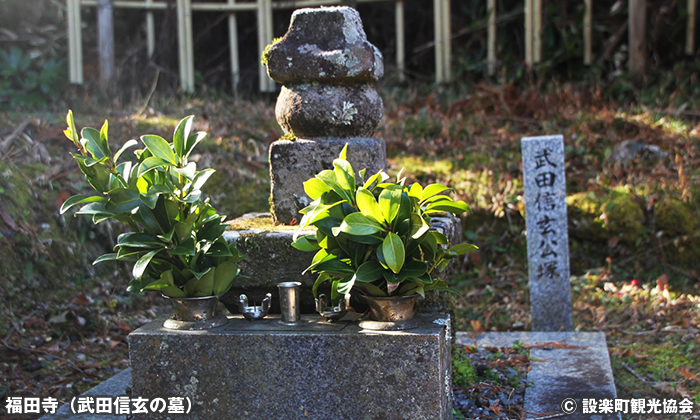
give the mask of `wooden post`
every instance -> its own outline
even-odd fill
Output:
[[[441,27],[442,11],[442,0],[433,0],[434,6],[434,23],[435,63],[436,83],[439,84],[445,82],[444,77],[444,57],[443,59],[444,51],[442,44],[442,31]]]
[[[583,30],[584,36],[583,40],[584,48],[584,64],[589,66],[592,62],[592,4],[593,0],[585,0],[585,6],[584,19]]]
[[[404,0],[396,0],[395,9],[396,39],[396,61],[399,81],[405,81],[405,40],[404,17]]]
[[[77,84],[83,84],[82,47],[81,22],[80,5],[79,0],[68,0],[67,5],[67,21],[68,31],[69,53],[69,77],[70,83]]]
[[[180,83],[182,91],[188,91],[187,51],[186,40],[185,41],[186,36],[184,10],[184,0],[176,0],[178,39],[178,55],[179,67]]]
[[[155,50],[155,32],[154,15],[151,9],[153,0],[146,0],[146,6],[147,10],[146,15],[146,22],[147,44],[147,50],[149,58],[152,56]]]
[[[694,55],[694,41],[695,31],[696,9],[696,0],[688,0],[688,17],[687,28],[686,51],[686,55]]]
[[[646,0],[629,0],[629,29],[628,33],[630,49],[629,50],[629,61],[628,65],[631,72],[640,75],[644,75],[646,64],[646,48],[645,43],[646,29]]]
[[[107,87],[114,77],[115,69],[114,43],[113,8],[111,0],[98,0],[97,7],[97,21],[98,43],[99,67],[99,77],[100,83],[103,88]]]
[[[69,57],[68,61],[69,79],[69,83],[76,83],[77,75],[76,77],[77,67],[75,58],[76,46],[76,42],[74,33],[76,32],[75,22],[75,18],[73,11],[75,0],[67,0],[67,9],[66,13],[67,21],[68,53]]]
[[[80,0],[75,0],[73,9],[75,26],[76,30],[74,35],[75,37],[76,55],[75,53],[76,67],[76,73],[77,81],[76,83],[80,84],[84,84],[83,63],[82,32],[82,25]]]
[[[236,13],[230,13],[228,18],[229,28],[230,59],[231,61],[231,76],[232,88],[234,95],[237,94],[237,90],[240,74],[240,66],[238,49],[237,22]],[[235,0],[228,0],[228,4],[231,5],[235,4]]]
[[[488,0],[487,5],[488,22],[487,41],[487,71],[489,76],[493,76],[495,74],[496,66],[496,55],[495,57],[496,49],[496,0]]]
[[[274,37],[273,15],[272,0],[264,0],[265,2],[266,32],[266,36],[270,43]],[[275,82],[267,76],[267,72],[265,70],[267,82],[267,92],[275,92]]]
[[[272,20],[272,9],[271,0],[257,0],[258,10],[257,8],[258,32],[258,48],[261,54],[269,43],[273,41]],[[259,71],[259,84],[260,92],[270,92],[274,90],[274,85],[267,75],[265,66],[261,65]]]
[[[532,19],[533,11],[533,0],[525,0],[524,11],[525,44],[525,61],[527,66],[530,67],[532,66],[534,61],[533,48],[533,17]]]
[[[533,56],[533,63],[541,63],[542,43],[542,18],[543,14],[542,9],[542,0],[534,0],[533,25],[533,49],[534,47]]]
[[[442,33],[443,41],[443,47],[444,51],[443,54],[445,78],[445,82],[451,82],[452,78],[451,65],[451,21],[450,17],[451,13],[450,0],[443,0],[443,4],[442,11],[443,15],[442,19],[443,23],[443,35]]]
[[[192,93],[195,89],[194,59],[193,44],[192,12],[191,0],[184,0],[184,4],[185,10],[184,9],[185,25],[186,54],[187,59],[186,63],[187,67],[187,86],[186,91]]]
[[[436,83],[444,83],[451,81],[451,39],[450,16],[450,0],[434,0],[434,16],[435,38]]]

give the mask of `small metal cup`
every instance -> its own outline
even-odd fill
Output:
[[[279,291],[280,299],[281,318],[280,323],[284,325],[291,326],[297,325],[301,322],[300,311],[300,296],[301,282],[282,282],[277,285]]]

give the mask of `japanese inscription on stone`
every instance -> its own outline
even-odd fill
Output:
[[[521,138],[525,193],[527,241],[529,270],[529,280],[533,331],[570,331],[572,328],[566,203],[566,191],[564,167],[563,135],[531,137]]]

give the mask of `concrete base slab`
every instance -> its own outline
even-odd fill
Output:
[[[131,386],[131,374],[130,369],[126,369],[121,372],[86,392],[82,396],[104,397],[108,397],[112,398],[126,395],[127,391]],[[66,404],[58,409],[56,413],[44,416],[39,420],[62,420],[66,419],[77,420],[123,420],[127,419],[127,415],[99,414],[84,413],[78,414],[74,414],[71,410],[70,404]]]
[[[526,380],[533,385],[527,387],[525,394],[525,411],[534,418],[534,414],[559,414],[557,418],[572,420],[605,420],[620,419],[620,414],[582,414],[582,399],[610,399],[614,400],[617,396],[604,333],[600,332],[583,333],[563,332],[500,332],[476,334],[457,332],[456,344],[472,345],[476,343],[477,347],[511,347],[517,341],[527,346],[546,344],[543,346],[530,349],[531,368]],[[562,404],[566,399],[573,399],[577,407],[573,414],[563,415]],[[567,408],[574,407],[570,403]]]
[[[464,345],[476,345],[480,347],[512,347],[515,341],[528,345],[555,343],[552,347],[532,348],[529,355],[534,361],[527,379],[532,385],[526,389],[525,409],[530,413],[549,413],[551,418],[574,420],[599,420],[620,419],[619,415],[582,414],[581,398],[617,398],[603,333],[564,333],[528,332],[490,333],[475,334],[458,332],[456,343]],[[82,395],[117,397],[126,393],[131,384],[131,370],[127,369]],[[69,405],[65,405],[54,415],[43,416],[41,420],[58,420],[67,419],[98,420],[125,419],[126,416],[86,414],[79,415],[71,414]],[[328,324],[317,320],[313,322],[311,317],[303,317],[308,321],[305,329],[333,337],[348,333],[346,324]],[[250,322],[239,322],[237,328],[241,334],[245,333],[254,334],[274,333],[280,329],[272,322],[261,324]],[[314,387],[327,380],[327,376],[341,377],[335,368],[324,374],[317,368],[312,368],[307,374],[313,377],[308,384],[296,383],[299,388]],[[394,342],[391,336],[419,333],[419,331],[383,333],[389,337],[378,337],[382,342],[368,354],[376,355],[387,342]],[[565,398],[573,398],[577,404],[577,413],[563,416],[560,405]],[[402,406],[388,418],[432,418],[404,416]],[[205,351],[200,345],[199,351],[204,355],[199,358],[200,363],[213,352],[207,346]],[[292,338],[301,330],[296,327],[282,332]],[[169,360],[160,358],[160,370],[167,371]],[[299,410],[291,418],[317,418],[305,415]],[[405,379],[398,369],[392,373],[394,379]],[[368,412],[363,416],[352,418],[381,418]],[[158,375],[144,380],[155,382],[162,381]],[[315,345],[313,355],[322,354],[321,348]],[[158,358],[158,354],[163,350],[159,347],[150,358]],[[334,402],[346,392],[341,391],[339,396],[334,394],[331,398]],[[243,376],[233,377],[229,381],[244,381]],[[180,376],[188,368],[180,365]],[[195,368],[190,365],[191,373],[196,379]],[[167,395],[173,394],[175,388],[168,390]],[[176,386],[192,386],[191,382]],[[188,333],[201,336],[204,332]],[[404,358],[404,364],[410,362],[409,358]],[[439,380],[451,381],[446,376]],[[235,415],[221,418],[239,418]],[[447,322],[438,318],[432,321]],[[147,334],[139,339],[142,343]],[[320,416],[329,420],[334,417]],[[406,352],[406,356],[411,356],[412,352]],[[135,392],[133,396],[144,396]],[[247,369],[238,365],[237,369]],[[222,377],[221,372],[217,372],[218,377]],[[157,375],[157,369],[151,371]],[[532,414],[528,418],[536,419]]]
[[[232,418],[329,420],[338,419],[451,419],[451,339],[449,315],[417,315],[418,326],[414,329],[401,331],[373,331],[361,329],[357,323],[341,322],[330,325],[318,316],[302,316],[303,324],[290,328],[279,325],[276,315],[254,322],[244,320],[241,316],[232,316],[226,326],[205,331],[170,331],[162,328],[162,319],[155,320],[130,334],[129,339],[133,395],[148,398],[178,396],[189,398],[193,404],[188,419],[221,419]],[[162,419],[169,418],[167,414],[152,413],[146,416],[134,418]]]

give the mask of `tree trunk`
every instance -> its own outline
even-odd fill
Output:
[[[646,0],[630,0],[629,5],[629,30],[628,34],[629,42],[629,59],[628,64],[630,72],[638,76],[643,76],[646,68],[646,46],[645,42],[646,34]]]

